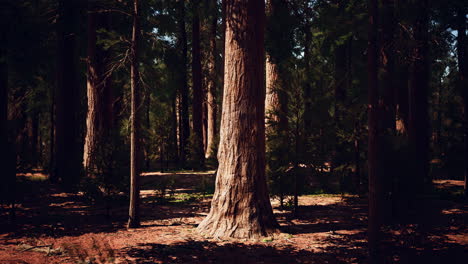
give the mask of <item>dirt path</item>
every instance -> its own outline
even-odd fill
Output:
[[[208,173],[148,173],[143,176],[142,229],[125,230],[126,212],[126,199],[114,200],[110,211],[110,218],[106,216],[106,206],[101,203],[92,204],[81,195],[61,193],[58,188],[44,181],[36,181],[23,200],[17,218],[18,224],[14,232],[5,222],[6,214],[1,211],[0,244],[0,263],[85,263],[93,258],[96,263],[366,263],[366,200],[355,196],[327,195],[300,196],[300,216],[293,220],[289,210],[279,210],[277,201],[272,201],[282,233],[269,238],[258,240],[225,240],[205,238],[196,232],[195,228],[209,210],[210,194],[213,177]],[[396,226],[385,230],[385,253],[388,263],[462,263],[467,259],[468,237],[466,226],[468,218],[468,208],[465,203],[439,199],[432,203],[431,217],[427,218],[424,233],[418,225],[411,224]],[[163,184],[166,183],[165,199],[158,199]]]

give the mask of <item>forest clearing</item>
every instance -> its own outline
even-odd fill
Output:
[[[365,263],[373,264],[466,263],[468,259],[468,79],[467,36],[468,0],[44,0],[0,0],[0,215],[0,264],[59,263],[95,264],[114,263]]]
[[[184,172],[180,173],[156,173],[142,177],[142,228],[126,230],[127,206],[125,199],[112,199],[108,218],[105,205],[101,202],[92,202],[81,194],[60,193],[60,188],[44,181],[40,176],[34,175],[35,182],[25,182],[24,188],[31,188],[33,184],[40,184],[25,197],[18,209],[17,215],[21,228],[15,232],[5,232],[0,237],[0,263],[83,263],[91,258],[96,258],[95,263],[366,263],[366,200],[354,195],[328,194],[305,195],[300,197],[300,215],[296,218],[292,217],[291,206],[280,210],[278,200],[272,200],[275,215],[281,226],[280,233],[259,240],[207,238],[196,232],[195,228],[208,212],[211,193],[203,194],[203,189],[190,189],[200,183],[202,177],[208,177],[207,190],[212,189],[213,177],[211,173]],[[462,189],[462,181],[438,181],[436,187],[448,192],[434,198],[430,214],[425,220],[430,227],[428,234],[422,235],[415,224],[395,225],[386,230],[386,263],[443,263],[463,263],[467,256],[468,236],[465,224],[468,217],[468,207],[461,202],[449,198]],[[168,188],[164,198],[160,197],[161,189],[150,189],[162,182],[164,177],[173,178],[175,184],[173,192]]]

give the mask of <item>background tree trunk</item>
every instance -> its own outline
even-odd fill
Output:
[[[214,145],[217,132],[217,104],[216,99],[217,93],[216,78],[217,80],[216,58],[217,52],[216,41],[217,15],[217,10],[216,0],[211,0],[210,3],[213,14],[210,23],[210,47],[208,61],[208,70],[209,74],[208,78],[207,95],[207,135],[205,157],[209,158],[213,157],[216,153],[213,153],[212,150]]]
[[[264,102],[265,98],[264,77],[264,27],[265,15],[264,2],[255,0],[226,0],[226,13],[225,76],[223,100],[223,109],[220,134],[220,148],[218,154],[219,164],[216,181],[216,189],[212,202],[210,212],[198,227],[199,231],[213,237],[226,237],[249,238],[269,235],[277,231],[278,225],[274,217],[268,195],[265,173],[265,151]]]
[[[140,149],[141,145],[140,134],[140,120],[142,109],[140,99],[139,71],[138,67],[139,63],[138,52],[139,37],[140,32],[139,19],[139,0],[134,0],[133,24],[131,50],[131,117],[130,115],[131,123],[131,138],[130,142],[131,146],[130,161],[130,176],[131,180],[130,185],[130,200],[129,213],[128,228],[135,228],[140,226],[140,188],[139,184],[141,156]]]
[[[192,138],[193,140],[193,148],[195,167],[199,169],[204,167],[204,163],[205,155],[203,141],[203,101],[202,78],[201,58],[200,49],[200,31],[199,8],[199,0],[194,0],[193,5],[192,37],[192,74],[193,96],[192,108],[193,130],[194,134]]]
[[[187,146],[188,140],[190,136],[189,113],[189,109],[188,94],[189,94],[187,81],[187,56],[188,52],[187,43],[187,36],[185,22],[185,0],[179,0],[178,5],[178,22],[179,32],[178,43],[177,43],[179,50],[182,50],[180,72],[181,72],[179,93],[180,97],[180,111],[179,109],[180,129],[179,143],[180,151],[179,158],[181,167],[184,167],[186,164],[186,156]]]
[[[422,194],[424,187],[430,186],[429,171],[429,135],[428,92],[429,85],[428,36],[428,0],[415,1],[419,10],[414,23],[414,37],[416,44],[413,53],[413,66],[410,86],[409,101],[409,126],[408,131],[412,164],[412,172],[409,181],[407,193]]]
[[[462,89],[464,113],[463,112],[464,124],[464,146],[465,150],[464,165],[464,190],[465,196],[468,196],[468,188],[467,184],[468,172],[468,78],[467,56],[466,27],[466,9],[460,8],[457,15],[457,34],[458,32],[457,41],[458,64],[459,70],[459,84]]]
[[[77,115],[78,109],[78,85],[77,70],[78,58],[76,48],[76,19],[78,7],[77,1],[73,0],[59,0],[58,35],[58,53],[56,103],[56,134],[55,132],[56,158],[55,179],[60,179],[64,185],[70,190],[78,183],[82,168],[82,164],[79,152],[79,124]]]
[[[83,157],[83,164],[86,171],[92,175],[94,170],[98,169],[97,159],[99,155],[103,155],[99,148],[105,146],[104,142],[112,125],[112,104],[110,78],[109,78],[105,61],[106,55],[100,46],[97,46],[97,30],[105,27],[105,17],[101,14],[97,14],[92,5],[90,4],[88,18],[88,56],[87,61],[88,65],[87,82],[87,95],[88,107],[86,123],[86,132]]]
[[[368,238],[370,261],[372,263],[379,263],[380,252],[379,247],[381,232],[381,196],[380,143],[380,138],[378,124],[379,119],[378,88],[378,44],[377,40],[378,28],[378,0],[368,0],[369,18],[369,23],[368,58],[368,126],[369,130],[368,134],[368,183],[369,193],[368,197],[369,201],[368,226]]]

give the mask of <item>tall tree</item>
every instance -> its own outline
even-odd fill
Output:
[[[457,18],[457,51],[458,57],[459,79],[459,84],[462,89],[464,110],[464,145],[465,149],[464,170],[464,190],[465,196],[468,196],[468,187],[467,183],[468,173],[468,81],[467,52],[466,29],[466,13],[467,11],[463,6],[458,9]]]
[[[177,48],[181,51],[181,55],[179,94],[180,99],[179,106],[179,121],[180,119],[179,128],[179,146],[180,150],[179,159],[182,167],[185,166],[187,153],[186,154],[187,148],[188,140],[190,136],[189,113],[189,104],[188,97],[189,93],[187,81],[187,57],[188,53],[187,42],[187,36],[185,18],[186,11],[185,8],[185,0],[178,0],[178,31]]]
[[[217,75],[216,61],[217,51],[216,40],[217,26],[217,22],[218,18],[217,13],[217,0],[209,0],[211,15],[209,23],[209,38],[208,67],[207,90],[207,131],[205,151],[205,157],[210,158],[217,154],[212,151],[215,143],[215,139],[217,134],[217,101],[216,103],[217,89],[216,83]]]
[[[97,14],[97,7],[91,1],[88,5],[88,32],[87,83],[87,96],[88,106],[86,122],[86,132],[83,157],[83,163],[85,170],[91,174],[97,169],[98,155],[104,154],[98,149],[103,146],[107,137],[112,124],[112,107],[111,84],[106,63],[107,52],[103,50],[102,46],[97,44],[97,30],[106,28],[107,18],[105,14]]]
[[[409,124],[408,133],[410,142],[412,165],[412,175],[409,186],[412,189],[407,192],[412,193],[421,194],[424,187],[430,185],[429,174],[429,127],[428,100],[429,78],[428,44],[428,27],[429,17],[428,0],[414,0],[413,5],[419,9],[413,23],[413,30],[415,45],[412,56],[413,60],[412,71],[410,80],[409,103]]]
[[[368,130],[368,177],[369,201],[368,224],[368,240],[370,259],[371,263],[379,263],[378,259],[380,254],[379,247],[381,232],[381,178],[381,174],[380,165],[381,161],[380,150],[380,139],[378,123],[379,122],[378,87],[378,0],[368,0],[369,21],[368,44],[367,54],[368,62]]]
[[[200,168],[204,167],[204,161],[205,157],[203,141],[203,100],[201,57],[200,44],[200,30],[199,7],[199,0],[193,0],[193,5],[192,37],[192,78],[193,98],[192,105],[193,133],[193,151],[194,157],[192,157],[195,163],[195,168]]]
[[[75,0],[59,0],[57,29],[58,47],[57,57],[58,59],[57,72],[56,101],[55,114],[56,118],[55,147],[56,167],[51,180],[56,182],[59,178],[67,188],[71,188],[77,184],[82,168],[80,160],[79,147],[79,125],[77,113],[78,111],[78,85],[77,68],[78,60],[76,44],[77,30],[77,19],[79,2]]]
[[[139,11],[139,0],[134,0],[133,5],[133,21],[131,47],[131,74],[131,113],[130,117],[131,121],[130,158],[130,200],[129,211],[128,228],[135,228],[140,226],[140,188],[139,183],[141,160],[141,155],[140,122],[142,111],[140,96],[139,65],[138,48],[140,36]]]
[[[218,154],[219,165],[216,180],[216,188],[211,205],[210,213],[198,226],[199,231],[208,235],[216,237],[226,237],[249,238],[269,235],[277,231],[278,225],[274,217],[268,194],[265,173],[265,145],[264,102],[265,98],[264,77],[264,50],[263,45],[264,37],[265,5],[263,1],[251,0],[226,0],[226,30],[225,63],[223,106],[220,135],[220,148]]]

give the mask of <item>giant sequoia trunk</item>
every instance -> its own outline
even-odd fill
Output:
[[[216,98],[217,94],[216,79],[217,76],[216,71],[216,53],[217,55],[216,41],[217,15],[213,15],[210,24],[210,47],[208,59],[208,70],[209,74],[207,82],[207,131],[205,151],[205,157],[210,158],[216,154],[212,152],[214,145],[217,132],[216,122],[217,116],[217,105]],[[212,12],[215,12],[216,8],[217,8],[215,0],[210,1],[211,7]]]
[[[79,125],[77,113],[78,107],[78,85],[77,70],[78,58],[76,48],[76,20],[78,5],[77,1],[73,0],[60,0],[58,10],[59,14],[58,21],[58,51],[57,55],[58,59],[57,71],[56,104],[55,112],[56,120],[55,144],[56,146],[56,166],[54,176],[51,180],[56,182],[59,178],[67,188],[71,188],[78,183],[79,178],[82,168],[80,160],[79,147]]]
[[[368,58],[368,130],[368,183],[369,193],[368,197],[369,201],[368,224],[368,240],[371,263],[378,263],[379,255],[379,247],[381,232],[381,188],[381,171],[380,166],[381,160],[379,127],[378,126],[379,119],[378,90],[378,79],[377,75],[378,69],[378,49],[377,36],[378,28],[377,24],[378,18],[378,5],[377,0],[368,0],[369,18],[369,23]]]
[[[139,23],[139,7],[138,0],[134,0],[133,24],[131,48],[131,109],[131,136],[130,143],[131,147],[130,154],[130,200],[129,211],[128,228],[140,227],[140,188],[139,183],[141,159],[140,120],[142,111],[139,86],[139,72],[138,67],[139,63],[138,52],[139,35],[140,30]]]
[[[412,164],[411,173],[412,177],[410,178],[407,193],[422,194],[424,186],[428,186],[430,182],[428,174],[429,167],[428,161],[429,155],[429,137],[428,92],[429,85],[428,52],[428,0],[417,1],[419,10],[414,23],[414,37],[416,44],[413,53],[413,68],[410,82],[409,103],[409,126],[408,131],[410,143]]]
[[[188,51],[187,44],[187,38],[185,18],[185,0],[178,0],[178,24],[179,34],[177,42],[178,49],[182,52],[181,56],[179,94],[180,98],[179,109],[179,145],[180,151],[179,156],[180,166],[185,167],[186,159],[188,140],[190,136],[189,114],[189,110],[188,93],[189,95],[187,80],[187,55]]]
[[[106,23],[104,15],[98,15],[92,8],[88,16],[88,56],[87,61],[88,65],[87,82],[87,95],[88,107],[86,123],[86,132],[84,148],[83,163],[85,169],[90,176],[99,168],[98,159],[99,155],[103,155],[103,152],[98,148],[105,147],[105,140],[109,136],[108,132],[112,124],[112,105],[110,81],[108,74],[105,60],[106,56],[105,51],[99,46],[97,46],[97,29],[104,28]]]
[[[460,86],[462,89],[463,96],[464,114],[463,112],[464,120],[464,141],[465,146],[464,171],[464,186],[465,196],[468,196],[468,188],[467,184],[468,172],[468,80],[467,53],[466,55],[467,50],[466,33],[466,10],[460,8],[457,15],[457,33],[458,31],[457,42],[458,63],[459,71],[459,78]]]
[[[198,0],[195,0],[193,4],[192,38],[192,74],[193,96],[192,108],[193,130],[194,134],[192,138],[193,140],[193,157],[196,168],[203,168],[205,155],[204,156],[203,133],[203,101],[202,78],[200,43],[200,25],[198,11],[198,7],[199,5]]]
[[[264,79],[264,50],[263,46],[264,36],[264,2],[255,0],[226,0],[226,24],[225,65],[223,106],[220,135],[220,143],[218,155],[219,164],[216,181],[216,189],[208,216],[200,223],[198,230],[202,233],[215,237],[226,237],[249,238],[269,235],[277,231],[278,225],[274,217],[268,195],[265,172],[264,102],[265,98]]]

